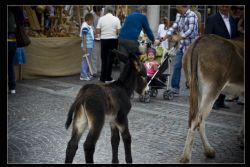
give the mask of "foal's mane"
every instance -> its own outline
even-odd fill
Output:
[[[118,79],[117,84],[119,84],[123,86],[123,88],[124,86],[129,95],[132,93],[135,88],[135,83],[136,79],[135,81],[136,72],[137,72],[134,66],[133,65],[133,61],[131,60],[129,60],[125,65]]]

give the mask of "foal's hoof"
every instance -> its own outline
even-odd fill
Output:
[[[190,159],[189,161],[189,158],[186,157],[182,157],[179,162],[181,163],[185,163],[183,164],[188,163],[189,163]]]
[[[112,163],[115,164],[119,164],[119,160],[112,160]]]
[[[205,156],[209,158],[214,158],[215,156],[215,150],[212,148],[208,148],[210,149],[206,149],[205,152]]]

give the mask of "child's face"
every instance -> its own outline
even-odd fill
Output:
[[[88,25],[92,25],[94,21],[95,20],[91,19],[87,21],[86,21]]]
[[[150,52],[148,54],[148,60],[154,60],[155,56],[154,53]]]

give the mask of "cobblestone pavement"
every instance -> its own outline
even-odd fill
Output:
[[[65,153],[66,147],[71,135],[71,128],[67,131],[64,126],[68,110],[76,95],[81,86],[87,83],[86,81],[80,81],[78,75],[74,76],[53,78],[48,78],[33,80],[23,80],[17,82],[17,94],[8,96],[8,132],[7,136],[8,148],[8,163],[64,163]],[[133,106],[129,116],[129,125],[132,137],[132,149],[133,163],[148,164],[169,164],[178,163],[184,147],[187,132],[188,120],[188,90],[185,89],[183,77],[182,82],[180,96],[176,97],[171,101],[163,100],[162,91],[160,91],[157,97],[152,99],[150,103],[140,103],[137,96],[132,100]],[[191,163],[245,163],[245,151],[239,148],[239,143],[237,139],[238,131],[244,106],[240,106],[235,103],[226,103],[232,108],[228,109],[212,111],[206,122],[206,130],[210,143],[214,148],[217,156],[213,159],[209,159],[204,156],[200,135],[196,133],[192,154],[192,158]],[[106,122],[97,143],[94,158],[95,163],[111,163],[110,129],[108,122]],[[86,130],[79,143],[79,146],[73,163],[85,163],[83,148],[83,144],[87,134]],[[125,163],[123,142],[121,140],[119,148],[119,157],[120,163]],[[96,79],[90,82],[99,82]]]

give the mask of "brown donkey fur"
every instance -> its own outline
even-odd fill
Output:
[[[210,34],[200,37],[192,44],[188,48],[183,58],[183,67],[187,81],[190,83],[190,101],[189,120],[188,124],[189,128],[183,153],[180,162],[185,163],[190,162],[193,142],[196,129],[199,131],[202,141],[204,147],[205,155],[210,158],[215,157],[215,151],[210,145],[206,136],[205,129],[205,121],[212,109],[214,103],[220,93],[229,93],[241,95],[244,95],[244,43],[241,41],[228,40],[219,36]],[[243,128],[244,116],[244,111],[243,113],[241,129]],[[241,138],[244,138],[243,133],[241,133]]]
[[[78,148],[79,141],[86,127],[89,126],[89,131],[86,139],[84,145],[85,159],[86,163],[94,163],[93,156],[95,150],[95,146],[105,121],[105,117],[109,118],[111,129],[112,162],[113,163],[119,163],[118,158],[118,148],[120,140],[120,133],[124,143],[125,153],[125,158],[127,163],[132,163],[131,146],[131,136],[129,130],[127,116],[131,108],[130,96],[134,90],[139,94],[143,94],[146,88],[147,81],[146,80],[146,71],[143,65],[138,59],[138,55],[130,54],[128,58],[117,50],[113,50],[121,61],[122,61],[126,64],[117,81],[109,84],[87,84],[81,88],[74,102],[70,108],[65,126],[67,130],[73,120],[73,125],[72,136],[67,146],[65,163],[72,163],[73,159]]]

